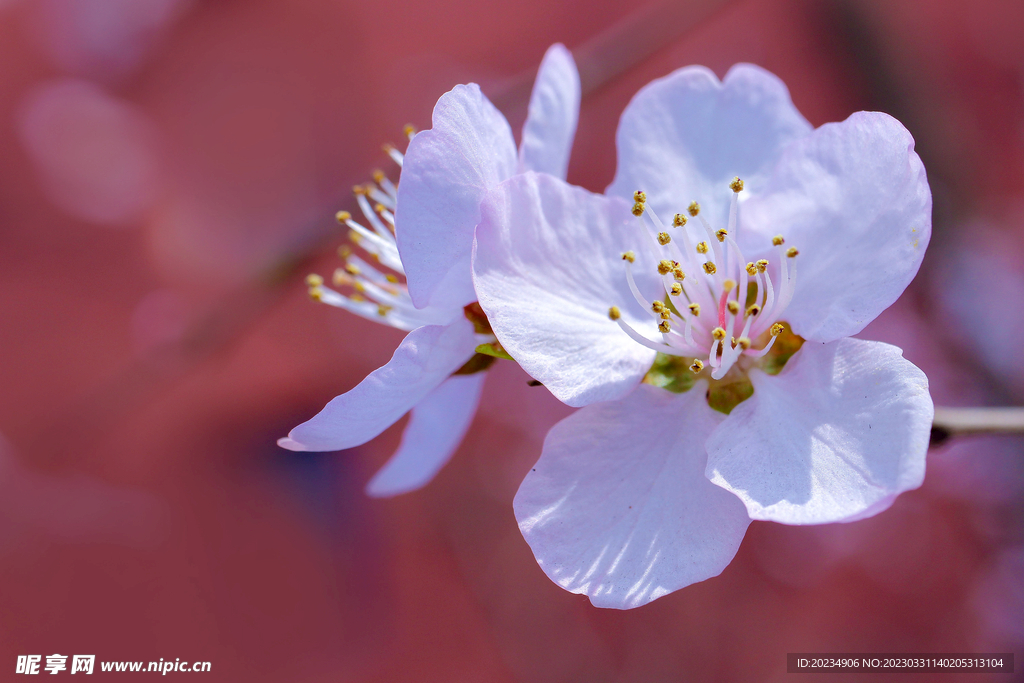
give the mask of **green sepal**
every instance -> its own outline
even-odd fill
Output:
[[[485,371],[498,359],[494,356],[476,353],[459,369],[452,375],[470,375]]]
[[[515,361],[515,359],[501,346],[500,342],[494,342],[479,344],[475,349],[476,353],[503,359]]]
[[[788,323],[787,323],[771,348],[762,361],[761,369],[769,375],[776,375],[780,373],[788,361],[802,346],[804,342],[803,338],[793,333]]]
[[[739,380],[726,383],[719,381],[713,382],[707,392],[707,403],[713,409],[727,415],[739,404],[752,396],[755,388],[745,375]]]
[[[685,358],[658,353],[653,365],[643,379],[643,382],[676,393],[683,393],[689,390],[697,380],[697,376],[689,369],[692,360]]]

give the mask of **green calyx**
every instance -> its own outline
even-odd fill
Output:
[[[645,376],[642,382],[676,393],[683,393],[691,389],[697,381],[703,379],[708,381],[707,400],[710,407],[719,412],[728,414],[738,405],[753,395],[754,389],[746,370],[755,367],[770,375],[777,375],[782,371],[788,361],[800,348],[805,341],[786,325],[769,352],[762,358],[754,359],[748,364],[737,363],[721,380],[712,380],[709,366],[696,373],[691,370],[692,358],[658,354],[651,368]]]
[[[475,353],[463,366],[453,373],[453,375],[470,375],[487,370],[498,358],[494,356],[479,353]]]
[[[475,350],[477,354],[480,354],[513,361],[515,360],[502,346],[498,341],[478,345]]]
[[[463,366],[453,373],[453,375],[468,375],[473,374],[487,370],[496,360],[501,359],[514,360],[503,348],[498,341],[478,345],[475,350],[476,352]]]
[[[642,382],[676,393],[683,393],[689,390],[697,380],[697,376],[689,369],[692,359],[658,353],[652,367],[644,377]]]

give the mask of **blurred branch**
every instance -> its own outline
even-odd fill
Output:
[[[666,2],[658,2],[642,7],[619,22],[600,32],[572,50],[580,75],[582,96],[590,95],[679,38],[734,0],[670,0]],[[508,81],[503,89],[491,98],[495,105],[504,112],[527,103],[537,71],[531,67]]]
[[[954,436],[984,434],[1024,434],[1024,407],[989,407],[967,408],[936,407],[931,436],[931,445],[938,445]]]
[[[621,22],[601,32],[573,50],[580,74],[582,92],[584,96],[594,92],[671,43],[682,34],[707,19],[727,4],[729,0],[698,0],[680,1],[676,0],[651,5],[632,14]]]
[[[83,399],[76,402],[53,423],[45,425],[28,449],[40,457],[54,461],[81,451],[124,420],[124,416],[152,399],[158,388],[184,376],[202,362],[230,349],[256,320],[289,290],[281,285],[294,283],[315,257],[338,237],[332,218],[327,217],[295,232],[299,236],[283,256],[263,269],[235,292],[216,303],[189,324],[181,339],[163,345],[145,355]],[[669,0],[647,5],[573,49],[580,75],[583,95],[592,93],[662,49],[733,0]],[[492,98],[500,109],[506,110],[527,104],[537,69],[531,67],[509,80],[504,88]]]

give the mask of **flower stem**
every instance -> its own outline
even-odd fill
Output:
[[[931,434],[931,446],[941,444],[953,436],[977,434],[1024,434],[1024,407],[987,407],[965,408],[936,407]]]

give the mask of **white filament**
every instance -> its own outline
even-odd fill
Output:
[[[692,242],[686,225],[669,233],[652,208],[641,202],[644,210],[639,219],[644,238],[644,252],[653,252],[654,261],[670,260],[687,273],[681,282],[681,295],[670,295],[673,285],[678,282],[672,273],[660,275],[666,300],[674,303],[680,314],[670,313],[669,318],[674,325],[682,327],[681,333],[675,327],[662,335],[663,343],[649,340],[620,319],[616,322],[630,337],[649,348],[675,356],[706,356],[713,379],[721,379],[741,357],[759,358],[768,353],[776,340],[774,334],[761,349],[743,348],[750,342],[741,340],[759,339],[783,315],[795,292],[796,269],[795,258],[789,257],[781,244],[776,251],[778,263],[778,287],[773,283],[768,267],[751,275],[746,270],[747,262],[734,235],[739,223],[738,193],[732,192],[727,231],[720,243],[713,228],[701,213],[696,216],[706,234],[709,248],[702,261]],[[659,314],[643,296],[636,284],[631,263],[627,262],[627,280],[634,298],[658,319]],[[697,303],[711,317],[706,320],[693,315],[687,305]],[[752,278],[755,289],[753,300],[757,314],[751,314],[747,302]],[[681,245],[673,239],[663,246],[657,237],[662,231],[680,240]],[[725,340],[715,339],[709,330],[717,325],[725,331]],[[714,274],[705,273],[703,264],[713,259],[717,267]],[[725,281],[732,279],[735,272],[735,285],[726,292]],[[728,311],[731,303],[738,313]]]
[[[386,275],[376,265],[349,253],[345,258],[347,273],[338,275],[338,284],[350,284],[359,293],[347,296],[321,284],[310,289],[319,301],[351,312],[362,317],[408,331],[424,325],[447,324],[454,315],[454,311],[440,311],[433,309],[417,309],[413,304],[405,285],[397,281],[397,277]],[[371,230],[348,215],[341,217],[345,225],[358,236],[358,244],[364,250],[375,257],[379,264],[399,275],[405,274],[395,238],[393,213],[397,197],[397,186],[382,174],[376,174],[376,184],[358,188],[356,194],[357,203]],[[388,153],[400,166],[404,156],[397,150],[389,147]],[[376,201],[383,208],[378,212],[371,207],[368,197]]]

